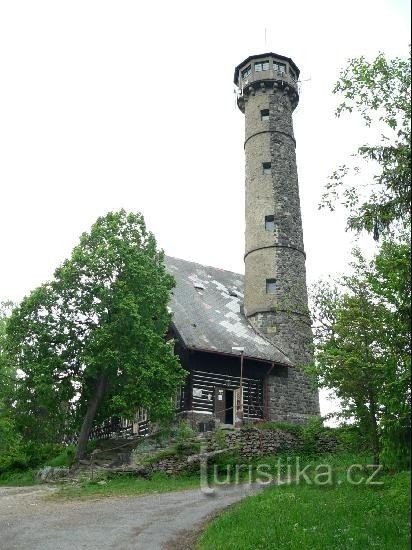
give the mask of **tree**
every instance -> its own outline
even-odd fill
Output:
[[[14,464],[24,462],[25,458],[21,444],[21,436],[18,432],[14,423],[7,401],[6,396],[12,394],[14,383],[13,371],[7,363],[5,351],[6,331],[7,321],[13,306],[11,301],[0,302],[0,472],[7,469]]]
[[[343,277],[333,285],[327,283],[319,284],[314,294],[315,316],[316,360],[309,370],[317,379],[320,386],[332,389],[343,404],[341,416],[355,419],[370,443],[376,464],[382,458],[388,466],[408,461],[410,425],[410,289],[408,282],[410,278],[409,244],[385,241],[376,257],[370,262],[366,262],[358,250],[355,255],[353,275]]]
[[[388,61],[382,53],[373,61],[369,62],[363,57],[352,59],[342,72],[333,93],[343,95],[343,100],[336,110],[337,117],[346,112],[358,112],[368,126],[381,131],[381,143],[361,146],[354,157],[362,161],[370,161],[377,166],[376,174],[371,181],[364,176],[359,166],[350,167],[344,165],[334,172],[327,185],[320,207],[329,207],[332,211],[339,199],[348,210],[348,228],[358,231],[365,230],[373,234],[375,239],[400,225],[410,228],[411,188],[411,58],[405,60],[397,58]],[[363,179],[359,184],[353,185],[347,181],[350,174]]]
[[[55,272],[53,280],[36,289],[14,310],[7,327],[7,352],[22,373],[15,393],[17,416],[20,428],[27,437],[62,438],[64,434],[80,428],[76,459],[82,459],[93,423],[113,415],[131,418],[139,407],[147,408],[153,421],[164,418],[173,413],[173,396],[183,381],[185,373],[173,351],[173,343],[164,338],[171,319],[167,307],[175,279],[165,271],[163,252],[158,251],[154,235],[147,231],[142,215],[121,211],[99,218],[88,233],[84,233],[71,255]]]

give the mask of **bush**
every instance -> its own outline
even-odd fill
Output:
[[[328,428],[323,427],[323,420],[319,417],[313,417],[309,419],[308,423],[302,426],[302,430],[301,435],[302,435],[303,443],[302,451],[307,454],[311,455],[313,454],[317,454],[318,450],[318,445],[321,438],[328,432]]]
[[[295,435],[301,443],[298,449],[300,453],[308,455],[315,455],[320,453],[329,452],[339,446],[340,440],[339,435],[336,428],[331,428],[323,426],[323,421],[321,417],[316,416],[309,419],[307,423],[303,425],[286,422],[266,422],[258,424],[256,427],[263,430],[280,430]],[[359,447],[354,447],[353,450],[359,450]]]
[[[349,452],[369,451],[369,441],[361,431],[357,425],[353,424],[349,425],[345,424],[336,428],[333,428],[333,432],[336,437],[340,443],[341,447]]]
[[[75,445],[70,445],[63,449],[58,455],[51,459],[46,462],[45,466],[60,467],[68,467],[72,464],[75,454]]]
[[[0,418],[0,473],[12,468],[24,466],[27,460],[22,444],[21,437],[15,428],[13,421],[3,414]]]
[[[186,421],[180,421],[177,425],[175,429],[175,436],[179,444],[187,441],[195,437],[195,433],[190,424]]]
[[[25,486],[32,485],[36,483],[36,470],[25,470],[23,471],[9,470],[0,474],[0,486]]]

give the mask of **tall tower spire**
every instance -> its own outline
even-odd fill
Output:
[[[249,56],[235,70],[234,81],[238,89],[238,107],[245,115],[246,207],[245,294],[245,314],[254,327],[289,357],[294,366],[287,374],[287,384],[271,376],[270,387],[273,417],[299,421],[319,412],[318,393],[312,389],[306,376],[298,367],[312,359],[312,336],[308,306],[303,238],[292,114],[298,103],[299,97],[298,85],[299,69],[291,59],[274,53]]]

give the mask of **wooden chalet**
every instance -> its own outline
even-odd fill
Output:
[[[287,369],[291,364],[288,358],[269,341],[256,332],[242,312],[244,276],[213,267],[208,267],[176,258],[166,257],[167,270],[177,279],[170,306],[173,316],[171,332],[176,341],[176,352],[180,357],[182,365],[189,373],[185,385],[178,398],[178,415],[186,418],[199,429],[204,429],[211,424],[236,425],[240,400],[241,356],[240,347],[244,350],[242,385],[243,389],[243,417],[245,422],[268,418],[268,400],[267,375],[287,376]]]

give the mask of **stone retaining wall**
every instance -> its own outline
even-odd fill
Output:
[[[240,457],[246,459],[256,458],[260,456],[273,455],[280,453],[299,453],[299,449],[302,449],[304,443],[303,438],[290,432],[278,429],[266,430],[248,427],[248,428],[225,433],[224,431],[219,432],[219,436],[216,436],[216,432],[209,434],[206,440],[206,452],[212,453],[221,449],[226,449],[230,452],[235,453]],[[161,471],[172,474],[187,470],[193,466],[194,461],[188,461],[188,456],[176,456],[162,459],[151,466],[151,471]],[[339,444],[335,437],[324,434],[320,434],[315,443],[314,453],[319,454],[330,453],[335,451]]]
[[[241,457],[250,458],[283,452],[288,452],[298,449],[302,443],[301,439],[297,436],[289,432],[277,429],[273,430],[261,430],[257,428],[248,428],[224,434],[225,445],[228,449],[236,451]],[[209,439],[209,445],[210,450],[215,450],[222,446],[221,441],[217,442],[215,436],[211,435]]]

